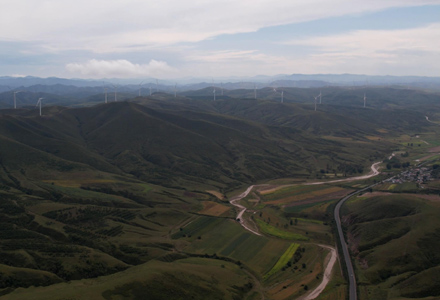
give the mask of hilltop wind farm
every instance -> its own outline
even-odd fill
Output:
[[[60,0],[55,2],[7,1],[0,13],[0,285],[0,299],[14,300],[65,299],[110,299],[353,300],[431,300],[440,297],[439,275],[440,199],[440,5],[435,1],[290,1],[230,2],[221,0],[184,2],[172,0],[152,4],[139,0],[102,3]]]

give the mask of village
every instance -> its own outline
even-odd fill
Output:
[[[402,172],[395,176],[387,180],[385,180],[394,184],[399,184],[407,182],[414,182],[416,183],[422,188],[421,184],[425,183],[432,179],[432,168],[430,167],[419,167],[411,169]]]

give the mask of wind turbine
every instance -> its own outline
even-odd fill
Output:
[[[141,94],[141,87],[144,81],[142,81],[139,85],[139,94],[138,94],[140,98]]]
[[[14,107],[15,110],[16,108],[16,94],[21,92],[23,91],[12,91],[12,90],[8,85],[8,87],[13,93]]]
[[[117,102],[117,86],[115,85],[113,85],[114,89],[114,102]]]
[[[221,81],[221,94],[223,97],[223,84]]]
[[[319,100],[320,100],[319,103],[320,105],[322,102],[322,93],[320,89]]]
[[[16,94],[22,92],[20,91],[15,91],[13,92],[14,100],[14,109],[16,109]]]
[[[281,92],[281,103],[283,103],[284,91],[283,89]]]
[[[41,100],[45,99],[43,98],[39,98],[37,102],[36,107],[39,105],[39,114],[41,117],[42,113],[42,102]]]
[[[314,97],[314,109],[316,112],[317,108],[317,100],[319,96],[315,96],[317,97]]]
[[[213,92],[214,102],[216,99],[216,90],[214,86]]]
[[[363,97],[364,102],[364,106],[363,106],[365,109],[366,105],[366,101],[367,97],[366,96],[366,91],[364,94],[364,99]]]
[[[107,92],[107,88],[106,87],[104,88],[105,94],[105,103],[107,104],[108,103]]]
[[[254,99],[257,99],[257,88],[255,82],[254,85]]]

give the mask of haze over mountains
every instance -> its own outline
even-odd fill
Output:
[[[226,89],[253,88],[255,84],[260,88],[269,86],[280,87],[301,87],[305,88],[310,87],[335,86],[364,86],[373,85],[377,86],[396,85],[402,85],[408,87],[416,87],[437,88],[440,83],[440,77],[404,76],[378,76],[347,74],[279,74],[281,75],[269,76],[262,75],[250,77],[220,77],[215,79],[215,84],[212,78],[179,78],[172,80],[159,80],[159,87],[162,89],[169,89],[174,88],[175,83],[179,85],[179,90],[183,91],[204,88],[210,86],[222,86]],[[13,88],[36,86],[43,85],[60,85],[80,87],[89,87],[104,86],[113,84],[124,85],[135,85],[131,88],[137,88],[142,82],[145,87],[151,85],[155,86],[157,78],[129,79],[108,78],[98,79],[69,79],[53,77],[43,78],[30,76],[22,77],[16,77],[4,76],[0,78],[0,91],[7,91],[8,87]]]

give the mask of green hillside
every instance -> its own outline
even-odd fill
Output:
[[[316,112],[306,103],[279,103],[270,100],[222,99],[215,102],[200,98],[174,97],[164,93],[156,93],[151,97],[139,97],[128,101],[77,107],[45,106],[41,118],[35,109],[1,110],[0,117],[0,257],[1,294],[12,299],[27,299],[33,295],[54,295],[71,281],[85,287],[71,298],[92,297],[114,299],[124,296],[134,298],[158,285],[157,293],[173,297],[166,289],[181,291],[190,286],[188,298],[212,291],[229,299],[257,299],[261,293],[269,298],[283,299],[304,295],[304,285],[316,286],[321,280],[326,251],[316,245],[334,241],[329,224],[331,207],[347,190],[329,185],[287,187],[268,194],[257,192],[250,194],[242,203],[253,210],[244,214],[264,236],[253,235],[237,223],[235,209],[224,196],[238,194],[250,185],[260,183],[286,184],[321,178],[342,178],[367,173],[372,163],[383,159],[398,147],[407,150],[413,155],[423,155],[426,146],[413,150],[399,139],[410,140],[421,131],[430,133],[430,141],[435,140],[436,125],[425,121],[423,114],[405,107],[378,109],[322,104]],[[408,232],[409,225],[405,218],[417,216],[409,204],[410,214],[403,205],[400,211],[392,205],[384,210],[380,220],[365,218],[377,209],[358,208],[365,213],[353,219],[360,223],[378,222],[373,228],[353,227],[353,234],[362,236],[382,226],[388,226],[391,231],[382,237],[370,237],[361,243],[359,251],[368,251]],[[338,272],[332,284],[337,285],[336,294],[344,293],[344,281]],[[387,212],[401,213],[399,220],[387,220]],[[368,278],[381,278],[383,270],[379,266]],[[294,244],[299,244],[291,254],[288,250]],[[138,275],[149,269],[145,278]]]

